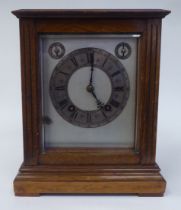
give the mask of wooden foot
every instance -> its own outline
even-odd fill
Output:
[[[18,192],[20,191],[16,192],[16,188],[15,191],[15,196],[19,196],[28,197],[37,197],[41,195],[38,193],[34,193],[22,192]]]
[[[141,193],[137,195],[140,197],[163,197],[164,195],[163,191],[162,193]]]

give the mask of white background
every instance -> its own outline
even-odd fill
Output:
[[[52,209],[56,210],[60,209],[71,210],[73,209],[86,210],[92,209],[97,210],[153,210],[175,210],[181,208],[181,126],[181,46],[181,0],[154,0],[150,1],[142,0],[93,0],[89,1],[83,0],[25,0],[0,0],[0,95],[0,209],[3,210],[45,210]],[[162,41],[161,68],[160,90],[159,99],[158,132],[157,157],[157,162],[162,169],[162,173],[167,181],[167,187],[165,197],[147,197],[125,196],[53,196],[31,197],[14,197],[12,184],[14,178],[23,159],[22,140],[21,90],[20,85],[20,62],[19,39],[18,19],[11,14],[11,10],[19,9],[21,8],[90,8],[107,8],[111,9],[116,8],[157,8],[168,9],[173,12],[163,20]]]

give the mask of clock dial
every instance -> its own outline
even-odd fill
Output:
[[[65,56],[56,66],[50,79],[49,86],[51,100],[57,112],[67,121],[77,126],[84,127],[97,127],[105,125],[113,120],[121,113],[127,102],[129,95],[129,81],[127,73],[123,65],[119,61],[118,59],[108,52],[102,49],[94,48],[82,48],[73,51]]]

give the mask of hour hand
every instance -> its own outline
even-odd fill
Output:
[[[97,107],[98,109],[102,109],[104,107],[104,103],[99,100],[96,95],[94,91],[91,91],[91,93],[96,100]]]
[[[98,109],[102,109],[104,107],[104,103],[99,100],[96,95],[94,91],[94,87],[92,85],[88,85],[87,87],[87,91],[91,93],[92,95],[96,100],[97,107]]]

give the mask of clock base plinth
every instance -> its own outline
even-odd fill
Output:
[[[14,187],[15,195],[20,196],[38,196],[44,194],[82,194],[86,195],[95,194],[105,194],[109,195],[114,194],[128,194],[142,196],[163,196],[166,186],[166,182],[159,172],[159,167],[156,165],[152,166],[137,166],[120,168],[106,167],[84,167],[58,168],[47,166],[22,166],[19,173],[16,177],[14,181]]]

